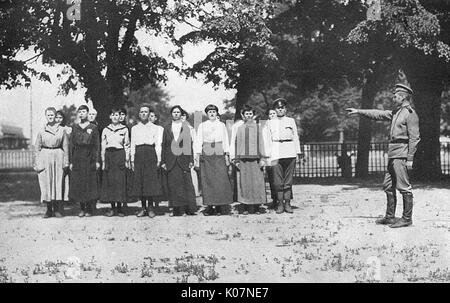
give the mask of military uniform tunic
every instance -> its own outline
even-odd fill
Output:
[[[390,131],[390,139],[388,147],[388,167],[383,186],[386,192],[395,192],[396,187],[402,194],[407,193],[411,193],[411,187],[405,161],[412,161],[420,140],[419,125],[419,120],[417,114],[408,102],[406,102],[394,110],[358,110],[358,113],[371,119],[376,120],[392,121]]]

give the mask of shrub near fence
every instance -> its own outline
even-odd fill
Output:
[[[0,170],[23,169],[31,169],[33,166],[33,151],[29,150],[0,150]]]

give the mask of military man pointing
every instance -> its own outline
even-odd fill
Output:
[[[418,116],[412,107],[410,103],[413,92],[411,88],[402,84],[396,84],[395,89],[394,100],[397,107],[393,110],[386,110],[362,109],[348,108],[349,115],[359,114],[374,120],[392,121],[390,131],[390,139],[388,147],[388,166],[383,185],[384,190],[387,196],[387,206],[386,215],[382,218],[376,220],[376,224],[384,224],[394,228],[409,226],[412,224],[413,195],[411,189],[411,185],[409,181],[408,169],[412,169],[414,154],[417,149],[417,145],[420,140]],[[397,202],[396,189],[403,195],[403,215],[401,219],[395,220],[395,211]]]

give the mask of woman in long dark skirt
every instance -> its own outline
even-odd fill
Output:
[[[259,206],[266,203],[266,195],[263,168],[267,162],[267,155],[265,151],[263,132],[261,125],[254,120],[255,111],[248,105],[244,105],[241,113],[244,123],[233,130],[231,139],[230,150],[230,154],[231,160],[235,165],[237,169],[236,180],[237,186],[237,201],[241,203],[244,207],[244,214],[253,213],[259,213]]]
[[[200,123],[197,133],[197,138],[194,143],[194,152],[199,161],[196,161],[200,167],[202,190],[203,200],[203,204],[207,206],[203,215],[211,215],[215,213],[219,215],[226,213],[225,207],[233,203],[233,194],[231,182],[228,173],[228,166],[230,166],[228,133],[225,124],[220,121],[217,117],[218,113],[218,108],[214,105],[208,105],[205,109],[208,119],[207,121]]]
[[[71,175],[70,177],[69,198],[80,203],[81,210],[78,217],[89,217],[93,215],[95,202],[99,197],[98,188],[97,171],[100,167],[100,138],[97,126],[91,123],[87,120],[89,109],[86,105],[81,105],[78,109],[78,115],[80,120],[80,124],[75,124],[70,135],[69,145],[69,155]]]
[[[127,127],[119,123],[119,118],[120,116],[119,109],[112,109],[110,113],[111,124],[106,127],[102,133],[102,171],[103,169],[102,179],[101,202],[111,203],[111,210],[106,213],[106,216],[110,217],[117,214],[122,217],[126,216],[122,208],[122,203],[126,202],[127,197],[126,186],[126,168],[128,167],[129,159],[130,140]]]
[[[191,169],[193,166],[193,155],[192,146],[193,140],[191,136],[191,131],[187,122],[181,122],[181,115],[183,111],[181,107],[177,105],[171,108],[172,122],[164,128],[162,152],[162,163],[161,167],[167,171],[167,179],[169,206],[173,208],[172,216],[178,216],[185,212],[188,215],[195,215],[196,208],[196,201],[194,188],[191,175]]]
[[[153,202],[162,194],[162,186],[159,173],[158,172],[161,161],[162,135],[156,125],[149,121],[149,114],[154,111],[146,104],[142,104],[139,110],[139,116],[140,122],[136,125],[132,127],[131,136],[131,166],[134,172],[132,195],[141,198],[142,209],[136,216],[141,217],[147,215],[151,218],[155,217]]]

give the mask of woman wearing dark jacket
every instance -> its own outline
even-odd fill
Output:
[[[162,150],[162,163],[161,167],[167,171],[167,178],[169,207],[173,207],[172,217],[180,215],[184,212],[188,215],[194,215],[196,210],[196,203],[195,192],[192,181],[191,170],[194,164],[192,147],[193,141],[191,134],[191,130],[188,123],[181,121],[181,115],[183,111],[181,107],[177,105],[171,108],[172,122],[164,128]]]
[[[95,202],[99,197],[97,171],[100,167],[100,138],[98,129],[96,125],[88,121],[89,108],[85,105],[81,105],[77,111],[80,119],[80,123],[74,125],[70,136],[69,145],[69,155],[71,175],[70,177],[69,198],[80,203],[81,210],[78,217],[89,217],[93,215]]]

